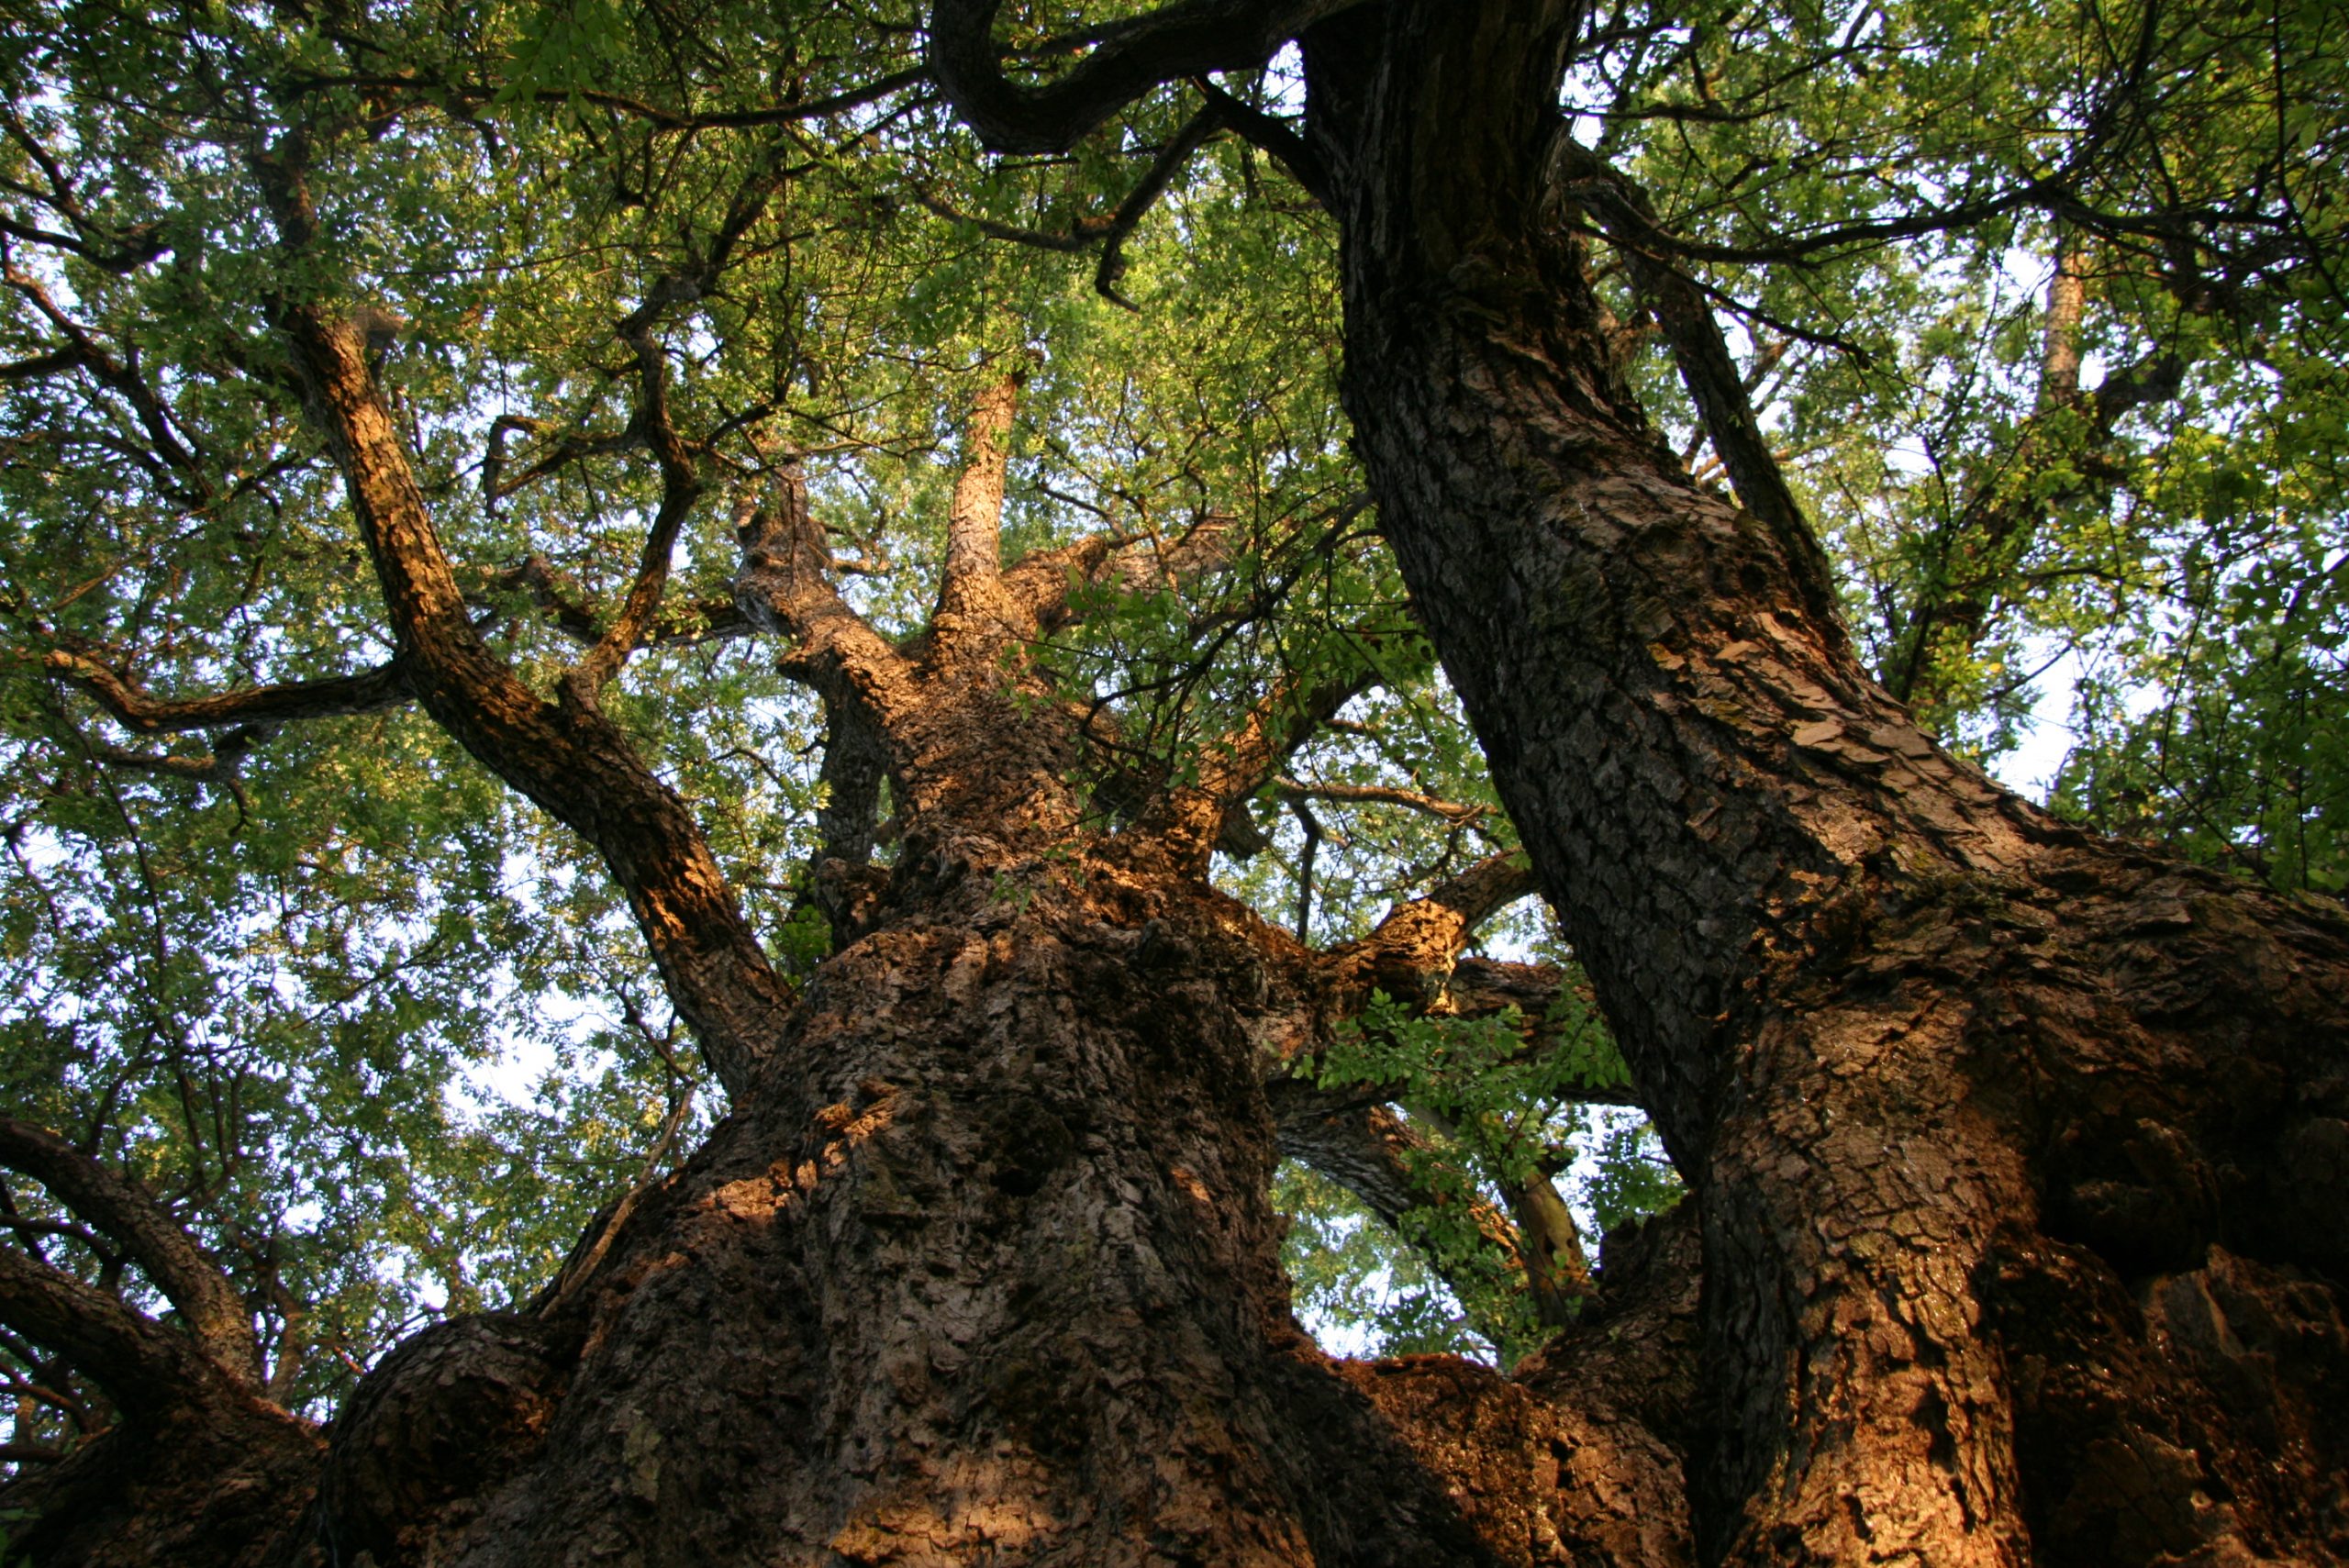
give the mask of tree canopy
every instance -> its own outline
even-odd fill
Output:
[[[1213,773],[1232,733],[1277,728],[1277,759],[1218,822],[1218,884],[1307,945],[1331,951],[1518,844],[1379,534],[1338,394],[1337,238],[1295,119],[1300,67],[1208,39],[1194,69],[1062,144],[990,152],[933,77],[925,7],[631,0],[165,8],[0,0],[13,38],[0,137],[0,950],[13,983],[0,1004],[0,1246],[158,1315],[191,1316],[142,1247],[15,1146],[43,1129],[143,1188],[233,1283],[271,1400],[317,1417],[421,1321],[531,1299],[614,1204],[683,1157],[726,1104],[725,1063],[639,928],[651,917],[555,780],[501,777],[423,687],[358,528],[301,334],[333,329],[364,351],[479,645],[531,695],[594,713],[686,811],[763,962],[796,985],[852,935],[865,859],[894,862],[896,802],[796,640],[737,591],[746,538],[800,495],[844,605],[897,643],[927,636],[985,452],[999,452],[1002,559],[1055,602],[1017,655],[1043,673],[1030,700],[1079,715],[1081,786],[1102,827]],[[1625,4],[1594,9],[1562,103],[1577,150],[1555,173],[1556,222],[1585,231],[1625,378],[1698,476],[1825,547],[1849,634],[1877,681],[1956,751],[1996,765],[2057,716],[2074,733],[2048,788],[2058,811],[2296,893],[2349,886],[2349,492],[2343,290],[2349,21],[2332,5]],[[1514,1360],[1547,1332],[1526,1207],[1558,1177],[1602,1228],[1663,1207],[1675,1192],[1563,938],[1534,906],[1476,910],[1495,967],[1542,964],[1544,988],[1480,1019],[1390,986],[1299,1073],[1391,1103],[1420,1184],[1395,1231],[1302,1169],[1286,1174],[1290,1266],[1308,1301],[1382,1350],[1456,1349]],[[64,1350],[11,1320],[0,1333],[17,1467],[50,1463],[110,1421],[110,1396]],[[974,6],[1028,90],[1114,69],[1141,6]]]

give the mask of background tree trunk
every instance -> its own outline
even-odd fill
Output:
[[[2339,1301],[2349,1199],[2349,922],[2070,831],[1942,753],[1857,667],[1822,602],[1811,551],[1692,484],[1622,385],[1544,154],[1576,6],[1395,3],[1327,21],[1308,35],[1309,129],[1336,185],[1348,329],[1347,396],[1387,533],[1513,815],[1704,1218],[1709,1425],[1697,1493],[1701,1556],[1746,1562],[1918,1561],[1935,1564],[2315,1559],[2349,1550],[2340,1502],[2345,1351]]]

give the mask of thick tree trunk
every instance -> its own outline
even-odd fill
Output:
[[[340,1561],[513,1565],[584,1562],[1393,1564],[1672,1561],[1686,1548],[1675,1510],[1627,1514],[1626,1475],[1668,1500],[1678,1480],[1675,1451],[1610,1404],[1587,1413],[1450,1358],[1341,1373],[1292,1321],[1267,1194],[1275,1146],[1263,1059],[1297,1014],[1286,977],[1297,951],[1242,910],[1112,841],[1085,858],[1007,853],[999,842],[962,838],[911,844],[892,882],[889,921],[823,968],[793,1019],[780,1061],[686,1166],[640,1204],[592,1276],[535,1316],[444,1328],[391,1357],[338,1424],[320,1522]]]
[[[2340,1286],[2349,1261],[2349,925],[2332,906],[2290,903],[2069,831],[1937,750],[1854,664],[1799,548],[1689,482],[1620,384],[1545,155],[1574,6],[1389,0],[1308,33],[1309,123],[1342,223],[1348,396],[1387,534],[1535,862],[1617,1027],[1642,1092],[1704,1213],[1709,1416],[1696,1494],[1702,1555],[1744,1562],[2121,1562],[2320,1560],[2349,1551],[2340,1476],[2349,1452]]]

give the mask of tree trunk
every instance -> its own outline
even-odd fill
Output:
[[[2321,1560],[2347,1552],[2348,1360],[2338,1289],[2349,1264],[2349,925],[2331,905],[2289,902],[2069,830],[1938,751],[1854,664],[1803,548],[1691,484],[1620,384],[1547,157],[1575,6],[1389,0],[1308,33],[1308,127],[1342,227],[1348,399],[1387,535],[1516,820],[1703,1216],[1708,1408],[1695,1492],[1701,1557],[1742,1562],[2125,1563]]]
[[[591,1277],[534,1316],[444,1328],[387,1360],[338,1425],[319,1518],[336,1560],[503,1565],[573,1563],[1452,1563],[1674,1561],[1676,1514],[1624,1515],[1623,1476],[1668,1499],[1678,1473],[1674,1451],[1612,1406],[1586,1413],[1450,1357],[1341,1373],[1292,1321],[1267,1193],[1275,1146],[1262,1059],[1296,1016],[1293,946],[1245,911],[1115,840],[1082,856],[1008,853],[999,842],[959,836],[910,844],[891,882],[888,922],[824,967],[792,1020],[779,1062],[685,1168],[640,1202]]]
[[[1509,1380],[1446,1358],[1332,1364],[1290,1319],[1267,1188],[1277,1135],[1263,1080],[1342,993],[1399,953],[1459,914],[1436,899],[1379,941],[1321,960],[1210,890],[1202,873],[1236,806],[1274,776],[1284,721],[1346,693],[1284,693],[1110,836],[1093,831],[1071,785],[1077,733],[1020,654],[1119,547],[1100,538],[1003,568],[996,517],[1010,400],[979,418],[930,631],[894,644],[839,599],[797,477],[743,515],[742,613],[789,640],[783,668],[822,692],[862,778],[827,826],[842,951],[796,993],[761,951],[691,815],[598,704],[657,606],[679,524],[704,487],[693,447],[670,425],[658,312],[703,284],[667,279],[623,326],[663,494],[625,611],[546,700],[480,637],[351,324],[317,300],[270,303],[346,484],[393,623],[398,684],[479,759],[598,848],[733,1102],[731,1115],[679,1172],[621,1206],[529,1311],[444,1323],[388,1355],[338,1417],[326,1454],[180,1332],[129,1312],[92,1329],[42,1274],[0,1281],[26,1331],[195,1395],[139,1407],[39,1485],[115,1487],[111,1513],[55,1489],[31,1542],[45,1562],[295,1559],[346,1564],[1387,1564],[1779,1562],[2237,1564],[2349,1556],[2349,1352],[2338,1288],[2349,1266],[2349,921],[2071,832],[1940,752],[1852,662],[1812,547],[1693,486],[1621,385],[1554,178],[1557,87],[1581,12],[1566,0],[1224,1],[1172,6],[1174,76],[1254,60],[1306,19],[1310,178],[1341,221],[1350,404],[1386,531],[1696,1205],[1618,1245],[1595,1308]],[[1145,82],[1142,27],[1116,32],[1059,86],[998,93],[1077,127]],[[295,287],[318,274],[301,136],[255,156]],[[885,888],[861,862],[878,768],[906,833]],[[935,61],[967,116],[984,102],[989,50]],[[974,28],[984,42],[995,0],[934,8],[932,46]]]

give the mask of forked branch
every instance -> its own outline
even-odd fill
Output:
[[[256,1378],[256,1343],[248,1307],[226,1275],[206,1257],[156,1199],[138,1184],[41,1128],[0,1115],[0,1163],[39,1181],[60,1204],[118,1244],[180,1313],[197,1344],[234,1380],[250,1385]]]
[[[1345,1188],[1387,1225],[1408,1236],[1415,1233],[1406,1221],[1415,1211],[1466,1207],[1474,1229],[1513,1265],[1533,1304],[1538,1320],[1553,1328],[1572,1321],[1575,1303],[1591,1292],[1591,1277],[1578,1227],[1548,1176],[1537,1173],[1523,1183],[1498,1183],[1506,1207],[1487,1201],[1464,1182],[1446,1183],[1431,1179],[1447,1158],[1388,1103],[1338,1103],[1324,1091],[1293,1081],[1274,1085],[1271,1096],[1281,1152]],[[1462,1271],[1463,1259],[1420,1240],[1430,1262],[1464,1302],[1475,1300],[1477,1281]]]

